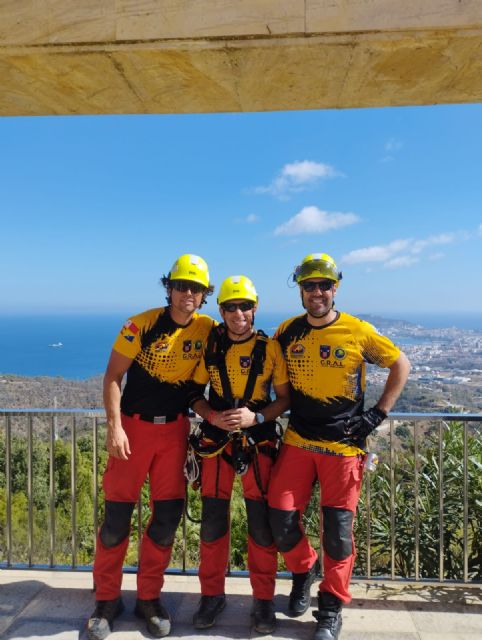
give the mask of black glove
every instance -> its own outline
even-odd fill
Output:
[[[356,440],[363,440],[371,433],[387,418],[387,414],[376,406],[375,406],[365,411],[360,415],[350,420],[345,428],[346,435]]]

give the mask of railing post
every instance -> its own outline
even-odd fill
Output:
[[[94,417],[93,420],[93,471],[93,520],[94,554],[95,554],[97,543],[98,519],[98,418]]]
[[[76,439],[76,428],[77,424],[75,414],[72,418],[71,445],[71,504],[72,548],[71,563],[72,569],[75,569],[77,565],[77,481]]]
[[[463,513],[463,580],[466,584],[468,581],[468,424],[465,420],[463,423],[463,506],[464,504]]]
[[[438,439],[439,448],[438,455],[439,479],[438,477],[439,503],[439,581],[444,582],[444,502],[444,476],[443,453],[443,441],[444,429],[445,423],[442,421],[439,422]]]
[[[371,577],[371,495],[370,491],[371,483],[370,473],[365,473],[366,485],[366,510],[367,514],[366,523],[367,530],[366,531],[367,558],[367,578],[370,579]]]
[[[414,428],[414,479],[415,521],[414,531],[415,535],[415,580],[419,582],[420,576],[419,560],[420,534],[420,516],[419,493],[419,459],[418,436],[418,423],[415,421]]]
[[[182,532],[183,536],[182,553],[182,572],[185,573],[186,571],[187,547],[187,528],[186,515],[187,503],[188,495],[186,490],[186,502],[185,507],[183,511],[182,518]]]
[[[27,487],[28,509],[28,566],[31,567],[33,563],[33,435],[32,414],[28,414],[27,423]]]
[[[391,580],[395,580],[395,466],[394,443],[394,421],[390,419],[390,536],[391,558]]]
[[[7,415],[6,418],[6,431],[5,435],[6,439],[6,504],[7,537],[6,541],[7,551],[7,567],[10,567],[12,563],[12,498],[11,500],[12,492],[12,473],[11,460],[12,456],[11,437],[11,416]]]
[[[324,574],[324,555],[323,536],[324,522],[323,518],[322,501],[322,494],[321,483],[318,483],[318,496],[320,532],[320,548],[319,552],[320,570],[321,577],[323,578]]]
[[[51,569],[55,563],[55,446],[56,424],[56,417],[52,415],[50,422],[50,436],[49,459],[49,545],[50,553],[49,562]]]
[[[231,539],[232,533],[232,515],[231,508],[229,508],[229,541],[228,562],[227,571],[227,575],[231,577],[231,563],[232,537]],[[218,459],[218,463],[219,465],[219,461]]]

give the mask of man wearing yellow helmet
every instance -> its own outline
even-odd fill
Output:
[[[272,633],[276,622],[273,600],[277,567],[277,553],[268,522],[267,504],[265,499],[275,452],[275,442],[281,434],[275,420],[289,405],[289,387],[286,367],[279,344],[253,328],[258,298],[253,282],[244,276],[231,276],[222,283],[218,296],[219,310],[224,322],[211,330],[203,357],[194,373],[190,401],[192,408],[204,419],[200,434],[190,440],[202,459],[202,504],[200,580],[202,597],[192,623],[198,630],[213,626],[217,616],[225,607],[224,585],[229,551],[229,507],[235,473],[241,476],[248,520],[248,566],[253,593],[252,619],[255,630],[260,633]],[[209,402],[204,399],[204,387],[210,381]],[[271,383],[277,398],[272,401],[270,395]]]
[[[168,293],[168,305],[143,312],[128,319],[114,343],[104,379],[104,397],[107,419],[107,447],[109,458],[103,481],[105,496],[105,518],[98,535],[94,567],[94,579],[96,591],[96,608],[88,622],[88,640],[102,640],[112,631],[114,618],[121,613],[123,606],[120,595],[123,562],[128,546],[131,517],[145,479],[149,476],[152,514],[143,536],[137,578],[137,599],[135,613],[145,620],[149,632],[156,637],[162,637],[170,633],[170,616],[159,600],[165,570],[169,563],[174,536],[184,508],[185,484],[183,473],[189,429],[187,397],[187,384],[201,355],[209,332],[214,323],[212,318],[195,313],[212,291],[206,262],[197,255],[185,254],[177,259],[167,277],[161,279]],[[127,381],[121,394],[121,383],[126,373]]]
[[[273,472],[269,492],[270,520],[276,544],[293,576],[293,584],[288,607],[291,617],[303,615],[310,605],[310,588],[319,573],[319,564],[316,551],[312,548],[302,528],[301,516],[310,498],[313,484],[317,478],[320,482],[323,523],[324,570],[318,593],[318,611],[314,612],[317,622],[314,640],[336,640],[340,634],[342,605],[351,601],[349,587],[355,555],[352,532],[354,516],[360,493],[367,436],[386,418],[405,385],[410,369],[408,359],[390,340],[378,334],[373,325],[334,309],[334,300],[341,276],[333,259],[328,254],[309,254],[295,270],[294,277],[299,286],[302,303],[306,313],[283,322],[275,333],[287,362],[291,388],[291,404],[290,419],[282,450]],[[382,394],[374,407],[364,411],[365,362],[388,368],[389,374]]]

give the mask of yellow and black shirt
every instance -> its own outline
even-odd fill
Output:
[[[196,364],[200,361],[206,339],[215,322],[208,316],[195,313],[190,323],[186,326],[180,326],[173,321],[167,307],[148,310],[130,318],[124,325],[113,345],[114,350],[125,356],[134,359],[127,373],[127,379],[121,401],[121,411],[128,414],[137,413],[156,416],[181,413],[187,410],[186,389]]]
[[[257,376],[252,395],[246,404],[252,411],[259,411],[272,401],[270,397],[271,385],[280,385],[288,382],[288,375],[285,361],[283,357],[279,343],[267,337],[266,355],[262,373]],[[256,339],[256,334],[241,342],[233,342],[226,337],[227,345],[225,361],[233,399],[239,400],[243,398],[252,362],[252,354]],[[219,411],[232,408],[228,401],[223,396],[223,390],[219,370],[213,365],[206,366],[205,354],[199,362],[193,375],[193,383],[202,388],[210,381],[209,398],[209,403],[212,408]]]
[[[365,362],[371,363],[381,367],[390,367],[399,357],[400,351],[389,339],[379,334],[372,325],[348,314],[337,312],[336,320],[322,327],[313,327],[308,323],[306,314],[289,319],[280,325],[274,336],[279,342],[287,363],[291,387],[290,425],[284,439],[286,443],[313,450],[341,455],[357,455],[361,449],[346,442],[344,428],[346,420],[361,413],[363,408],[365,385]]]

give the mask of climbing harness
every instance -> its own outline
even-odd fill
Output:
[[[228,432],[215,426],[204,420],[201,424],[196,426],[189,438],[189,450],[185,468],[185,476],[194,485],[200,482],[202,459],[221,456],[233,467],[236,473],[241,476],[247,472],[252,462],[258,487],[264,496],[265,492],[261,484],[257,456],[260,452],[274,458],[279,447],[272,447],[268,442],[274,439],[278,444],[282,434],[282,428],[277,422],[272,421],[232,432]],[[224,324],[220,324],[212,330],[208,337],[205,354],[206,368],[215,367],[219,374],[224,399],[228,408],[246,406],[253,393],[257,376],[262,374],[266,357],[268,338],[263,331],[257,330],[256,339],[251,355],[251,365],[242,399],[234,399],[226,365],[226,354],[230,346]],[[227,453],[226,447],[231,442],[231,453]],[[219,457],[218,459],[218,475],[219,473]]]

